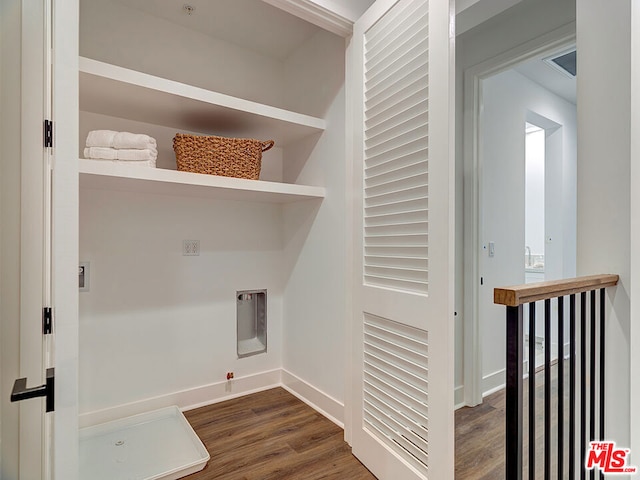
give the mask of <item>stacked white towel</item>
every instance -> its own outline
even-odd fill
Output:
[[[108,130],[95,130],[88,133],[86,141],[86,147],[84,151],[85,158],[111,161],[121,163],[129,163],[141,166],[146,166],[155,167],[157,156],[157,143],[154,138],[144,134],[136,134],[128,132],[119,132]]]

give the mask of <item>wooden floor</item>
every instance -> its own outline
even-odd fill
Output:
[[[483,399],[483,403],[475,407],[464,407],[457,410],[455,415],[456,429],[456,453],[455,480],[504,480],[505,474],[505,391],[501,390]],[[544,371],[540,370],[536,373],[535,404],[535,425],[536,441],[535,446],[536,480],[544,478]],[[557,384],[558,372],[557,363],[551,366],[551,379],[552,383],[551,438],[550,448],[553,453],[551,457],[550,466],[552,478],[556,478],[557,462],[556,452],[558,447],[556,441],[558,420],[557,411]],[[523,471],[527,472],[528,464],[528,382],[523,384]],[[564,439],[566,447],[568,441],[569,400],[568,395],[568,363],[565,361],[564,376],[565,381],[564,402]],[[560,476],[564,478],[568,470],[568,456],[566,448],[563,461],[564,473]],[[528,477],[526,472],[524,478]]]
[[[204,470],[188,477],[189,480],[310,480],[319,479],[352,480],[376,480],[374,476],[351,454],[350,447],[343,441],[343,430],[283,389],[277,388],[186,412],[186,416],[209,451],[211,458]],[[473,408],[465,407],[456,411],[456,456],[455,480],[504,480],[504,443],[505,399],[504,390],[485,398],[482,404]]]
[[[505,448],[505,398],[504,389],[485,398],[483,403],[475,407],[464,407],[457,410],[455,414],[455,447],[456,451],[455,460],[455,480],[504,480],[505,472],[504,462]]]
[[[236,399],[189,411],[185,415],[209,451],[211,458],[204,470],[188,477],[188,480],[311,480],[315,479],[340,480],[370,480],[375,478],[351,453],[351,449],[343,440],[343,430],[289,393],[280,387]]]

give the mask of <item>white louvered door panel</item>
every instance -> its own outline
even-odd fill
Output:
[[[428,443],[427,439],[428,425],[428,397],[427,393],[428,377],[428,335],[425,331],[370,315],[365,315],[364,338],[364,423],[369,430],[376,432],[377,437],[386,443],[388,447],[397,451],[404,459],[418,470],[427,473],[428,461]]]
[[[428,143],[428,64],[428,4],[424,2],[413,2],[376,24],[365,33],[364,58],[364,277],[365,284],[404,289],[424,293],[428,291]]]
[[[355,25],[349,60],[354,98],[354,223],[353,367],[351,440],[354,454],[381,480],[423,479],[453,479],[453,251],[452,60],[449,22],[450,10],[449,0],[378,0]]]

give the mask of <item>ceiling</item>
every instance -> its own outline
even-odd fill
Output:
[[[548,54],[543,57],[527,61],[514,67],[516,71],[573,104],[576,104],[576,77],[571,77],[545,62],[544,59],[554,55]],[[556,53],[567,51],[566,47]]]

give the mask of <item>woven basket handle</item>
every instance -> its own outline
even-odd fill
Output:
[[[262,152],[268,151],[269,150],[273,147],[275,143],[273,140],[268,140],[270,141],[261,142],[262,146]]]

